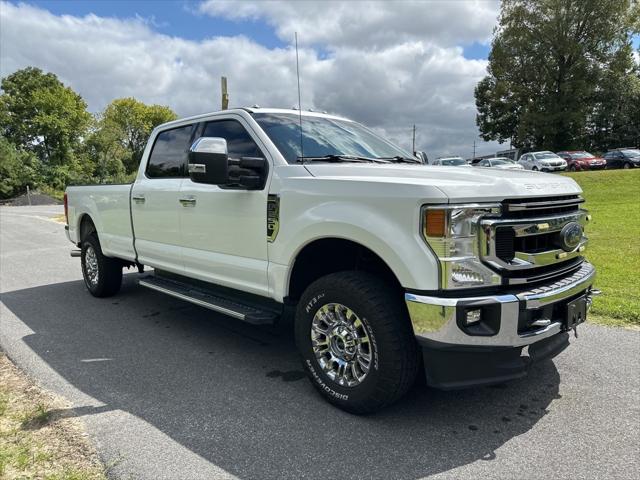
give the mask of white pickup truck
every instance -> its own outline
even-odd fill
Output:
[[[568,345],[569,332],[584,320],[593,295],[594,268],[582,257],[586,242],[584,227],[591,217],[581,207],[581,190],[572,179],[538,172],[429,166],[356,122],[326,114],[279,109],[245,108],[207,114],[161,125],[152,132],[134,184],[68,187],[65,197],[68,239],[80,248],[71,254],[80,258],[88,292],[99,298],[115,294],[120,288],[123,267],[138,266],[140,285],[253,324],[269,324],[292,315],[297,347],[311,382],[328,401],[352,413],[368,413],[379,409],[403,396],[420,372],[432,387],[447,389],[499,383],[525,375],[533,361],[553,357]]]

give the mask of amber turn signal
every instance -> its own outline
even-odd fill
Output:
[[[446,214],[445,210],[433,210],[430,209],[426,210],[425,223],[425,235],[428,237],[445,237],[446,218]]]

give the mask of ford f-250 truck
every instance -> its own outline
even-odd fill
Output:
[[[358,123],[332,115],[281,109],[243,108],[202,115],[161,125],[151,133],[134,184],[68,187],[65,200],[68,239],[79,247],[85,285],[93,296],[106,297],[119,291],[124,266],[154,269],[139,276],[140,285],[253,324],[272,324],[292,312],[296,344],[311,382],[328,401],[355,414],[375,411],[402,397],[422,371],[431,387],[449,389],[498,383],[524,376],[534,361],[555,356],[568,345],[569,332],[584,320],[593,295],[594,267],[582,257],[587,241],[583,230],[590,217],[582,207],[581,190],[572,179],[539,172],[428,166]]]

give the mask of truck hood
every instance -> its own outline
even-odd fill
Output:
[[[559,175],[521,170],[508,170],[452,167],[402,164],[395,165],[379,164],[304,164],[306,168],[313,177],[338,180],[405,185],[432,187],[437,188],[453,202],[470,202],[501,200],[507,198],[560,195],[581,193],[581,189],[573,179]]]

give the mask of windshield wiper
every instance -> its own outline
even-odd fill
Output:
[[[297,161],[298,163],[315,162],[334,162],[336,163],[343,162],[376,163],[388,163],[389,160],[385,159],[372,158],[368,157],[360,156],[347,155],[329,154],[331,155],[319,156],[298,156]]]
[[[423,164],[419,160],[407,157],[401,156],[396,156],[392,157],[382,157],[381,159],[387,160],[393,163],[414,163]]]

